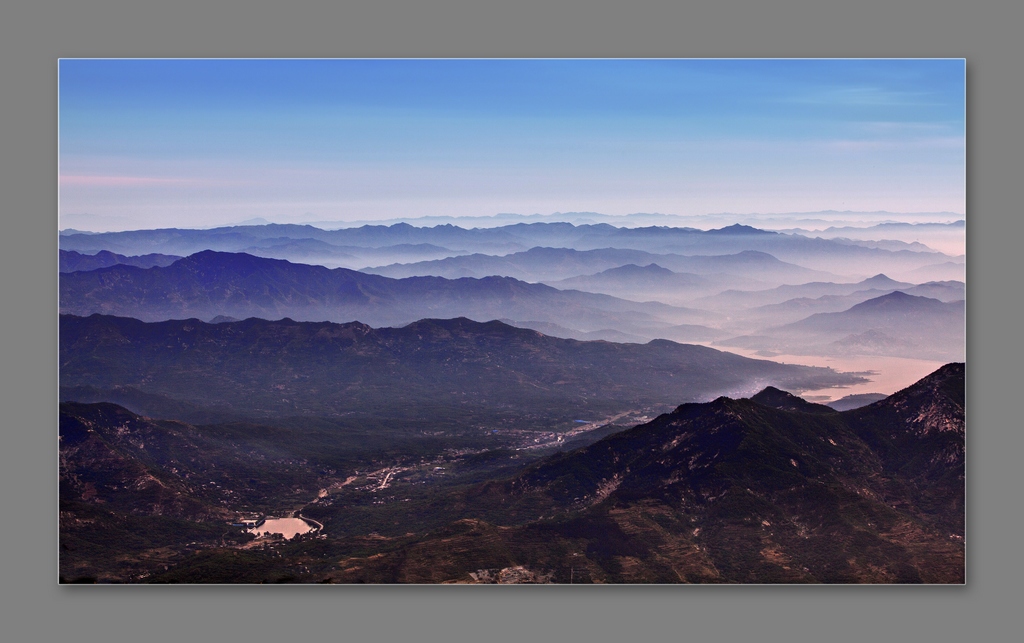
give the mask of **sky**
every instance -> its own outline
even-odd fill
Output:
[[[965,64],[963,60],[338,60],[64,59],[59,62],[59,226],[95,231],[226,225],[257,218],[278,222],[381,220],[428,216],[481,216],[565,212],[702,214],[843,211],[965,214]]]

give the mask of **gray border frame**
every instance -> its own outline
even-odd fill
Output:
[[[695,8],[661,0],[615,5],[574,0],[481,6],[468,0],[387,1],[358,7],[318,0],[271,7],[231,0],[214,4],[189,0],[144,7],[126,0],[28,2],[5,10],[0,31],[0,80],[3,84],[0,139],[3,287],[0,480],[6,522],[0,555],[0,608],[5,636],[16,641],[51,641],[71,637],[102,641],[261,640],[314,636],[345,640],[723,640],[905,640],[912,641],[1013,640],[1024,558],[1014,546],[1022,533],[1020,453],[1024,453],[1019,419],[1021,341],[1014,337],[1021,306],[1019,250],[1023,219],[1015,210],[1024,130],[1016,120],[1022,91],[1018,26],[1024,23],[1022,6],[1005,1],[974,3],[872,0],[827,7],[811,0],[733,0]],[[470,588],[210,588],[65,588],[56,586],[52,459],[57,364],[53,245],[56,234],[56,59],[62,56],[593,56],[966,57],[968,68],[969,353],[969,581],[966,587],[716,588],[503,588],[497,592],[475,592]]]

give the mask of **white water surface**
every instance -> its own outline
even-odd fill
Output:
[[[268,517],[263,524],[258,527],[250,529],[249,532],[257,535],[278,534],[282,534],[285,539],[290,539],[299,534],[307,533],[313,529],[311,525],[299,518],[276,518]]]
[[[826,367],[842,372],[866,373],[867,382],[843,387],[792,392],[809,401],[820,403],[827,403],[852,394],[875,393],[890,395],[911,385],[940,368],[946,362],[911,358],[870,356],[823,356],[782,354],[770,356],[759,355],[755,350],[728,347],[727,351],[754,359],[768,360],[787,364]],[[723,348],[711,346],[719,350]]]

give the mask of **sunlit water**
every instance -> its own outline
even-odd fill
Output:
[[[844,387],[802,391],[799,396],[810,401],[825,403],[853,394],[878,393],[889,395],[909,386],[941,367],[946,362],[910,358],[867,356],[817,356],[781,354],[769,357],[758,355],[756,351],[731,347],[724,349],[749,358],[774,361],[780,363],[825,367],[830,367],[839,372],[872,372],[866,376],[868,382]]]
[[[285,539],[290,539],[299,534],[307,533],[312,530],[312,526],[300,518],[267,518],[263,524],[258,527],[250,529],[249,532],[256,535],[275,534],[282,534]]]

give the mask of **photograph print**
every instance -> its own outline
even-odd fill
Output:
[[[59,443],[59,583],[160,584],[961,584],[965,582],[966,147],[964,59],[68,59],[59,60]]]

